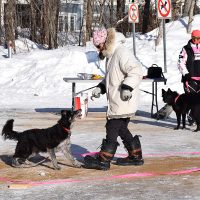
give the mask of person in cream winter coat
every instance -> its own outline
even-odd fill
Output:
[[[139,94],[139,85],[142,79],[142,71],[141,66],[132,53],[122,44],[125,42],[125,38],[122,33],[116,32],[114,28],[109,28],[108,30],[104,29],[98,30],[93,33],[93,42],[96,48],[99,50],[101,57],[106,58],[106,73],[105,77],[92,92],[93,97],[99,98],[101,94],[105,94],[106,92],[108,106],[107,110],[106,139],[103,139],[100,152],[96,157],[88,156],[84,158],[86,168],[105,170],[110,169],[110,163],[117,149],[118,144],[117,137],[120,136],[129,154],[127,158],[118,158],[115,164],[122,165],[141,165],[144,163],[142,155],[141,145],[138,134],[133,137],[128,129],[128,125],[131,116],[133,116],[137,109]]]

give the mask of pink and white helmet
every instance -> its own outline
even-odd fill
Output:
[[[102,29],[100,30],[96,30],[93,34],[93,43],[96,47],[97,46],[100,44],[105,43],[107,36],[107,30],[106,29]]]

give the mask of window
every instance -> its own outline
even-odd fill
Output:
[[[71,15],[70,20],[70,31],[75,31],[75,16]]]
[[[59,29],[60,33],[62,31],[68,32],[69,31],[76,31],[76,15],[71,13],[65,13],[65,15],[59,16]]]
[[[68,32],[68,25],[69,27],[68,22],[68,16],[65,16],[64,18],[65,28],[65,32]]]
[[[63,16],[59,16],[59,31],[62,32],[63,30]]]

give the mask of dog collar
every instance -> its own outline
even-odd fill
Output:
[[[60,124],[61,127],[63,128],[64,132],[69,133],[70,133],[70,129],[66,128]]]
[[[179,93],[178,95],[175,99],[175,104],[178,99],[180,95]]]

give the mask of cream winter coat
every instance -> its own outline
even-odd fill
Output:
[[[116,32],[114,28],[107,29],[108,34],[105,45],[105,50],[101,53],[107,58],[106,65],[106,74],[105,79],[100,84],[104,84],[106,91],[108,104],[107,115],[108,119],[117,118],[122,118],[131,117],[136,111],[138,106],[139,94],[139,85],[142,79],[142,71],[140,63],[136,59],[131,51],[122,45],[125,41],[125,37],[122,33]],[[123,101],[121,98],[121,85],[123,84],[127,85],[133,88],[132,94],[132,98],[128,101]]]

